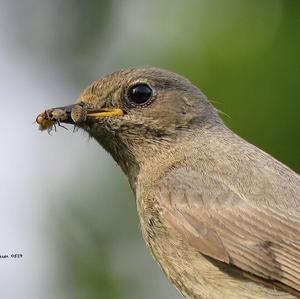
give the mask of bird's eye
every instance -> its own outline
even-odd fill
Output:
[[[153,93],[152,89],[146,84],[142,83],[141,84],[137,84],[129,88],[128,95],[129,100],[138,105],[142,105],[145,104],[151,100]]]

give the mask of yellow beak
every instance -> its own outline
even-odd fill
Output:
[[[123,116],[124,114],[124,113],[121,109],[117,108],[104,108],[100,109],[92,111],[93,110],[87,111],[87,117],[93,117],[97,118],[108,117],[112,117]]]

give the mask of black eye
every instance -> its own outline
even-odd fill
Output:
[[[151,88],[146,84],[138,84],[131,87],[130,88],[128,92],[128,98],[133,102],[136,104],[141,105],[147,103],[151,98],[153,93]]]

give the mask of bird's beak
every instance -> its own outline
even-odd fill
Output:
[[[87,110],[87,117],[92,118],[99,118],[110,117],[114,117],[123,116],[124,114],[123,110],[119,109],[121,108],[116,108],[110,107],[112,108],[105,108],[99,109]]]
[[[36,121],[40,126],[40,130],[51,130],[51,128],[57,124],[65,123],[72,124],[78,124],[92,121],[100,118],[117,117],[123,116],[124,112],[120,108],[110,107],[95,109],[90,109],[84,104],[81,103],[77,104],[49,109],[46,110],[42,113],[37,116]]]

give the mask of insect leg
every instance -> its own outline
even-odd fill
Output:
[[[67,130],[69,129],[67,128],[60,123],[60,121],[57,121],[58,126],[63,128]]]

